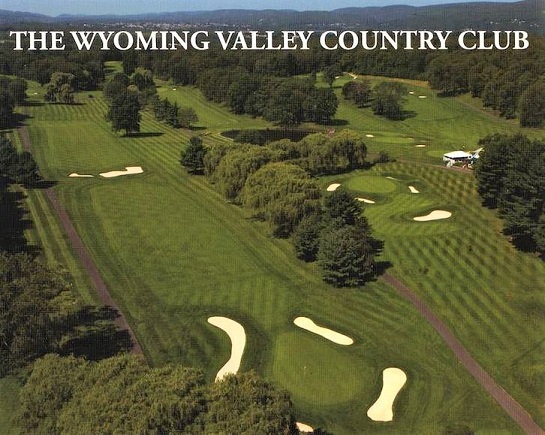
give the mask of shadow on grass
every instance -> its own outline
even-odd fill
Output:
[[[78,357],[84,357],[90,360],[97,361],[121,353],[129,352],[132,347],[132,342],[128,331],[124,330],[118,330],[114,322],[120,315],[116,309],[107,306],[99,307],[86,305],[76,312],[71,315],[67,320],[66,325],[63,325],[63,338],[60,345],[59,352],[62,355],[72,355]]]
[[[41,107],[45,105],[46,104],[45,102],[37,101],[25,101],[21,103],[20,102],[20,106],[25,107]]]
[[[348,121],[343,119],[332,119],[332,120],[321,122],[319,122],[319,125],[332,126],[343,126],[348,125]]]
[[[133,133],[128,133],[122,136],[122,138],[140,138],[157,137],[161,136],[165,133],[159,132],[135,132]]]

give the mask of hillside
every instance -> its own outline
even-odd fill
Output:
[[[353,28],[394,29],[436,29],[447,28],[454,31],[470,28],[489,30],[521,29],[540,33],[544,31],[543,16],[543,2],[539,0],[525,0],[520,2],[508,3],[482,2],[439,5],[417,7],[405,5],[378,7],[345,8],[328,11],[262,10],[247,10],[239,9],[204,11],[183,11],[129,15],[61,15],[54,17],[24,12],[0,10],[0,26],[20,24],[28,22],[51,23],[75,23],[84,21],[88,23],[115,23],[126,22],[171,23],[193,25],[250,27],[254,28],[283,29],[312,27],[319,30],[332,27]]]

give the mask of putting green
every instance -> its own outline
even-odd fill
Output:
[[[376,176],[360,176],[351,178],[344,184],[348,189],[361,192],[376,193],[390,193],[396,190],[397,186],[395,182],[384,177]]]
[[[302,332],[297,331],[283,334],[276,340],[274,351],[273,373],[278,382],[289,391],[295,400],[302,400],[313,405],[327,406],[350,401],[364,388],[364,380],[369,379],[373,372],[371,368],[362,363],[361,359],[353,358],[344,349],[338,349],[338,345],[325,343],[320,337],[314,337]]]

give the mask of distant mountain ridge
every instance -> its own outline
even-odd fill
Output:
[[[327,11],[263,10],[232,9],[208,11],[188,11],[126,15],[62,15],[55,17],[31,13],[0,10],[0,22],[2,26],[34,22],[58,24],[66,23],[75,24],[82,22],[89,23],[109,23],[132,22],[161,23],[214,26],[251,27],[257,29],[303,29],[311,27],[318,29],[325,28],[350,28],[391,30],[446,29],[457,31],[468,28],[487,30],[495,29],[508,30],[533,30],[540,33],[545,32],[545,0],[525,0],[511,3],[484,2],[448,4],[417,7],[405,5],[377,7],[351,7]]]

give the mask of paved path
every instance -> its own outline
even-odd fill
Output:
[[[45,194],[58,217],[73,249],[81,262],[98,294],[103,304],[112,308],[117,311],[118,315],[115,322],[119,329],[124,330],[128,332],[132,342],[131,352],[138,355],[143,355],[143,352],[135,336],[126,319],[110,294],[102,278],[100,273],[83,242],[76,230],[67,212],[60,203],[56,194],[52,188],[45,189]],[[31,143],[26,127],[22,126],[18,130],[23,149],[31,153]]]
[[[522,428],[524,432],[530,435],[541,435],[545,433],[535,422],[527,411],[508,393],[497,384],[494,380],[478,363],[469,353],[461,343],[448,328],[423,302],[419,297],[397,279],[387,273],[383,277],[384,280],[395,288],[404,297],[412,303],[435,329],[454,353],[457,358],[466,368],[469,372],[498,403],[511,418]]]

